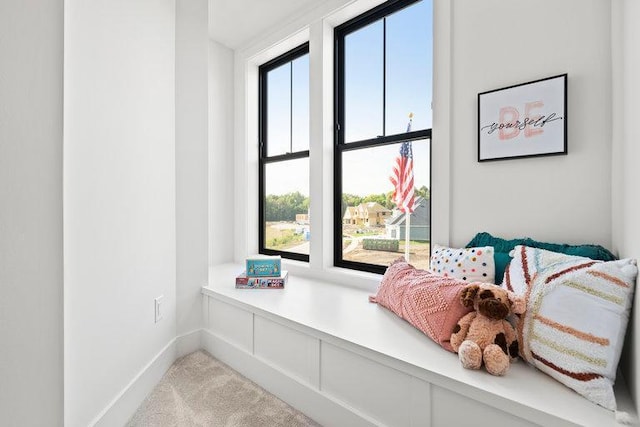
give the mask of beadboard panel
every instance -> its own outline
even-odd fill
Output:
[[[537,425],[523,419],[501,411],[461,395],[438,386],[433,386],[431,392],[432,426],[441,426],[476,427],[480,425],[485,426],[532,427]]]
[[[253,314],[232,305],[224,303],[213,298],[209,298],[209,312],[208,327],[210,331],[231,343],[248,352],[253,353]]]
[[[209,331],[205,330],[202,336],[203,347],[212,355],[241,374],[255,382],[287,403],[301,411],[321,425],[326,426],[372,427],[381,425],[372,419],[317,390],[292,378],[265,361],[246,352]]]
[[[411,400],[409,405],[411,410],[410,417],[410,427],[431,427],[431,408],[430,404],[431,400],[431,384],[415,377],[411,377],[411,385],[410,392]]]
[[[342,401],[386,425],[393,426],[409,426],[411,421],[409,402],[411,402],[411,376],[391,368],[382,365],[364,357],[330,344],[323,342],[321,346],[321,388],[323,392]]]
[[[319,388],[319,371],[320,343],[318,339],[262,317],[256,315],[254,321],[254,353],[256,357],[262,358],[289,375],[316,388]]]

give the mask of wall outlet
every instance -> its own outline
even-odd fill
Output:
[[[155,323],[158,323],[163,318],[162,311],[163,295],[159,296],[159,297],[155,298]]]

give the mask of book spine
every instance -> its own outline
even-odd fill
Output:
[[[236,280],[236,288],[273,288],[277,289],[280,288],[284,288],[285,282],[285,278],[264,278],[242,277],[238,277]]]

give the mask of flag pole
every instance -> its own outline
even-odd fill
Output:
[[[410,262],[409,254],[410,240],[410,212],[407,211],[405,214],[405,227],[406,225],[405,234],[405,259],[407,263]]]
[[[399,211],[405,213],[405,252],[404,256],[406,261],[409,262],[410,237],[411,228],[410,221],[410,216],[415,207],[414,193],[415,193],[413,173],[413,157],[411,145],[411,141],[407,140],[401,144],[399,155],[394,164],[390,180],[394,187],[393,199]],[[407,133],[411,132],[413,113],[409,113],[409,121],[407,127]]]
[[[410,247],[410,219],[411,211],[414,209],[412,205],[411,209],[407,209],[405,213],[405,227],[406,225],[405,234],[405,259],[408,264],[410,261],[409,249]],[[408,116],[409,118],[409,122],[407,132],[411,129],[413,114],[411,111]]]

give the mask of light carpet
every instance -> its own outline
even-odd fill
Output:
[[[178,360],[174,363],[151,393],[140,406],[127,425],[131,427],[148,426],[214,426],[237,427],[272,426],[294,427],[299,426],[320,426],[314,421],[203,351],[197,351]]]

